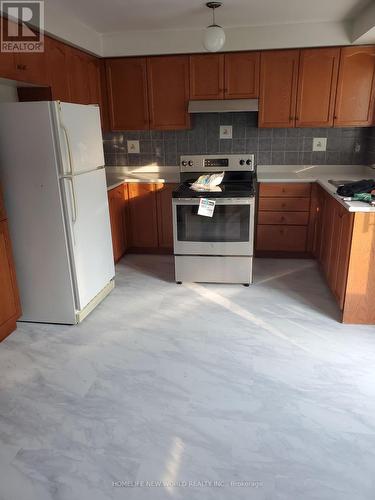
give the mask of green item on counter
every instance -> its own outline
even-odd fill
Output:
[[[372,197],[371,193],[357,193],[353,195],[352,200],[355,201],[361,201],[370,203],[372,201]]]

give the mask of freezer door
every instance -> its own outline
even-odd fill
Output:
[[[65,212],[72,265],[72,271],[76,292],[77,309],[82,310],[109,282],[115,275],[109,215],[107,192],[104,167],[81,175],[61,179],[66,210]]]
[[[77,174],[97,168],[104,165],[103,141],[101,128],[99,107],[94,105],[81,105],[69,103],[62,103],[56,102],[54,103],[62,160],[62,174],[72,173]]]

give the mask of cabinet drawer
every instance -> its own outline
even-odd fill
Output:
[[[260,183],[259,193],[260,197],[309,197],[311,190],[311,183]]]
[[[301,252],[306,251],[307,231],[307,226],[290,226],[268,225],[257,225],[257,250],[268,251],[278,251]]]
[[[259,211],[283,211],[308,212],[310,207],[310,198],[273,198],[259,198]]]
[[[258,212],[258,224],[269,225],[301,225],[299,226],[307,225],[309,221],[309,212]]]

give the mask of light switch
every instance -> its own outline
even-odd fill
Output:
[[[220,127],[220,139],[232,139],[232,126],[228,126],[222,125]]]
[[[128,140],[127,143],[127,150],[129,154],[133,154],[140,153],[140,148],[139,141],[137,140]]]
[[[326,151],[327,145],[327,138],[313,138],[313,151]]]

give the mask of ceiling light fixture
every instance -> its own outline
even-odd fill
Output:
[[[212,17],[213,21],[212,24],[207,27],[204,35],[203,44],[206,50],[210,52],[216,52],[220,50],[223,46],[225,42],[225,33],[222,27],[215,23],[215,9],[219,8],[223,4],[220,2],[207,2],[206,5],[208,8],[212,9]]]

